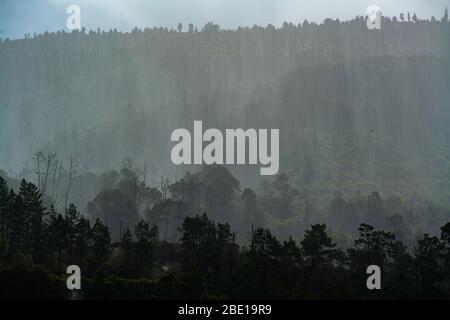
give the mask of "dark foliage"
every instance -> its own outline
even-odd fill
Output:
[[[144,220],[139,221],[131,232],[130,228],[122,231],[118,242],[111,242],[109,230],[98,218],[92,223],[81,215],[75,206],[70,205],[63,215],[57,213],[53,206],[47,209],[42,206],[40,193],[33,184],[23,180],[19,194],[9,190],[4,178],[0,178],[1,238],[0,298],[61,299],[73,298],[94,299],[226,299],[230,298],[265,299],[350,299],[449,298],[450,227],[448,223],[442,227],[440,237],[425,234],[418,239],[411,251],[391,232],[376,229],[370,225],[362,223],[353,246],[345,251],[339,248],[332,239],[325,224],[313,224],[305,232],[302,240],[288,239],[280,242],[267,228],[253,228],[247,245],[238,244],[236,235],[227,223],[214,223],[206,214],[185,217],[179,228],[180,239],[176,242],[160,241],[157,227]],[[65,266],[78,264],[83,271],[83,291],[75,293],[65,290]],[[383,290],[370,291],[366,289],[367,267],[374,264],[381,266]],[[251,191],[245,190],[246,206],[254,207],[255,196]],[[371,195],[369,202],[376,196]]]

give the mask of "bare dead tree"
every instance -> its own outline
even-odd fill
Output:
[[[56,189],[55,202],[57,202],[59,201],[60,191],[61,173],[64,171],[63,163],[62,160],[59,164],[58,172],[58,176],[57,180]]]
[[[54,168],[53,166],[52,179],[53,184],[52,191],[52,199],[56,202],[57,199],[55,197],[57,191],[56,188],[56,180],[59,164],[60,163],[57,159],[55,162]]]
[[[47,184],[48,186],[48,180],[50,173],[57,164],[56,153],[52,154],[53,153],[48,153],[46,157],[44,158],[45,162],[45,169],[44,173],[43,184],[41,189],[41,193],[44,194],[46,194]]]
[[[73,159],[71,156],[70,161],[69,172],[67,188],[66,190],[64,203],[64,207],[67,208],[67,206],[71,190],[72,185],[72,181],[74,170],[76,167],[76,166],[73,161]]]
[[[162,194],[162,196],[164,200],[167,199],[168,195],[168,191],[169,181],[168,179],[163,179],[165,178],[161,177],[160,186]]]
[[[35,164],[35,168],[34,172],[37,176],[38,184],[38,188],[41,189],[41,159],[44,158],[44,157],[41,151],[37,152],[36,152],[33,158],[34,164]]]

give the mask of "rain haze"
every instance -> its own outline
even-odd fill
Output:
[[[228,299],[265,300],[276,299],[450,299],[450,39],[449,0],[304,1],[296,0],[0,0],[0,298],[79,299]],[[65,280],[67,266],[74,267],[73,284]],[[367,14],[375,5],[382,13]]]

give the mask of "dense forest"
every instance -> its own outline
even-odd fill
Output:
[[[168,212],[188,204],[180,200],[158,198],[158,202],[148,211],[148,217],[137,222],[134,227],[120,230],[119,239],[113,242],[110,230],[99,218],[90,220],[81,214],[73,204],[61,215],[52,206],[48,209],[43,207],[41,195],[35,184],[22,180],[18,193],[9,190],[5,179],[0,178],[0,298],[77,299],[244,299],[363,299],[450,298],[450,222],[442,227],[440,237],[422,234],[410,249],[392,232],[377,229],[367,223],[361,223],[353,245],[345,251],[334,243],[325,224],[313,224],[305,232],[301,240],[290,237],[282,242],[267,229],[252,224],[248,241],[240,245],[237,240],[238,234],[226,223],[215,223],[206,214],[184,217],[178,229],[179,240],[175,242],[164,240],[164,228],[155,225],[155,214],[168,216]],[[75,263],[80,266],[83,273],[82,290],[70,291],[65,288],[65,267]],[[366,285],[366,267],[373,264],[380,266],[382,273],[382,290],[368,291]],[[254,207],[255,195],[247,188],[241,196],[247,211],[257,217]],[[379,196],[372,194],[367,200],[368,219],[378,208]],[[171,191],[181,186],[170,185]]]
[[[45,33],[18,40],[0,39],[0,298],[58,298],[62,299],[131,298],[159,299],[212,298],[341,299],[450,298],[450,24],[447,9],[441,18],[421,19],[411,12],[393,18],[383,17],[381,30],[368,30],[365,16],[346,21],[328,19],[323,22],[284,23],[282,28],[253,26],[224,31],[213,22],[199,28],[180,24],[175,28],[135,29],[128,33],[109,30]],[[215,128],[280,128],[280,173],[272,177],[260,177],[258,166],[174,166],[170,160],[170,133],[177,128],[191,128],[194,120],[202,120],[205,126]],[[79,264],[83,273],[83,289],[77,293],[66,291],[66,266]],[[382,290],[366,290],[366,268],[373,263],[382,267]]]
[[[131,157],[142,171],[146,168],[147,180],[155,184],[164,176],[173,181],[196,168],[172,166],[170,159],[170,135],[176,128],[191,128],[194,120],[202,120],[206,128],[280,128],[280,168],[297,188],[306,188],[311,196],[329,202],[337,191],[349,196],[358,191],[368,193],[374,190],[409,197],[417,193],[444,206],[449,206],[450,174],[449,126],[450,112],[448,105],[450,90],[450,26],[447,12],[441,18],[421,19],[411,12],[397,17],[383,17],[382,30],[368,30],[364,16],[349,21],[327,20],[320,24],[306,21],[298,24],[286,23],[280,28],[254,26],[222,31],[214,22],[200,28],[180,25],[176,28],[135,29],[128,33],[98,30],[39,34],[12,41],[4,38],[0,43],[0,167],[16,177],[36,181],[35,152],[56,153],[63,161],[61,180],[69,176],[71,157],[78,168],[76,177],[116,168],[123,158]],[[71,201],[83,209],[96,193],[90,186],[89,176],[83,176],[73,183]],[[229,166],[230,170],[245,184],[254,187],[261,182],[257,166]]]

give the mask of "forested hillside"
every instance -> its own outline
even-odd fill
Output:
[[[32,298],[245,299],[450,298],[450,24],[446,10],[442,19],[422,20],[412,13],[382,20],[382,30],[369,30],[363,17],[344,22],[328,19],[321,23],[285,23],[281,28],[257,26],[226,30],[211,22],[200,28],[179,25],[176,29],[155,28],[122,33],[112,30],[47,33],[16,40],[0,39],[0,284],[0,298]],[[202,120],[205,128],[280,129],[280,170],[276,176],[261,177],[258,166],[174,166],[171,161],[171,133],[178,128],[192,129],[194,120]],[[83,269],[83,290],[70,292],[65,289],[65,267],[75,264]],[[382,268],[383,290],[366,290],[366,266],[376,264]]]
[[[62,172],[68,177],[71,157],[78,168],[78,174],[99,173],[117,167],[123,158],[130,157],[142,171],[146,167],[148,179],[155,183],[163,176],[171,179],[198,168],[174,167],[170,161],[170,133],[178,127],[192,128],[193,120],[203,120],[204,126],[219,128],[280,128],[280,169],[296,187],[306,188],[311,196],[330,199],[339,191],[348,196],[357,191],[392,193],[407,197],[418,194],[446,206],[450,204],[449,96],[450,92],[450,26],[447,15],[441,19],[421,20],[411,13],[407,19],[384,18],[382,30],[367,30],[364,17],[342,22],[329,19],[320,24],[304,22],[297,24],[287,23],[281,28],[255,26],[223,31],[211,22],[199,30],[191,25],[172,30],[158,28],[122,33],[111,31],[90,31],[36,35],[13,41],[7,39],[0,41],[0,167],[11,171],[9,175],[35,180],[36,163],[31,160],[36,152],[55,153],[64,161]],[[229,167],[245,185],[255,186],[260,182],[257,167]]]
[[[142,219],[158,227],[161,239],[171,242],[178,241],[180,234],[178,229],[184,218],[205,212],[215,221],[229,224],[238,234],[236,241],[242,244],[251,238],[253,225],[267,228],[283,241],[290,236],[301,237],[312,223],[327,223],[333,236],[341,246],[350,247],[357,234],[358,225],[365,223],[391,231],[411,248],[424,231],[438,236],[442,225],[449,221],[450,191],[450,26],[446,12],[442,19],[421,20],[411,13],[405,18],[383,18],[382,30],[369,30],[363,17],[343,22],[328,19],[321,23],[285,23],[282,28],[253,26],[221,31],[220,26],[209,23],[199,30],[191,25],[174,29],[157,28],[121,33],[114,30],[47,33],[13,41],[6,39],[0,40],[0,169],[0,174],[17,193],[23,178],[34,183],[42,195],[44,206],[63,212],[73,203],[94,223],[97,217],[108,227],[115,241]],[[257,166],[202,167],[189,166],[175,167],[170,160],[170,134],[177,128],[192,128],[193,120],[201,120],[207,128],[280,128],[280,175],[262,179]]]

